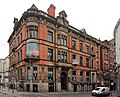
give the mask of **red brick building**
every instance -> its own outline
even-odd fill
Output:
[[[105,85],[109,79],[104,79],[104,75],[103,74],[108,72],[109,66],[109,62],[108,57],[109,49],[108,44],[105,43],[91,36],[86,33],[85,29],[79,30],[73,26],[69,25],[69,21],[67,19],[67,15],[65,11],[61,11],[57,17],[55,17],[55,9],[56,9],[54,5],[49,5],[51,6],[47,9],[48,13],[46,13],[40,10],[33,4],[32,7],[25,11],[20,19],[14,18],[14,29],[11,35],[8,40],[9,46],[9,52],[10,64],[9,68],[10,72],[10,80],[11,88],[15,83],[15,87],[18,88],[18,87],[26,91],[59,91],[63,90],[72,91],[90,91],[98,85]]]
[[[110,75],[110,88],[111,90],[115,90],[116,88],[115,75],[115,68],[116,68],[115,64],[116,66],[115,61],[116,63],[115,58],[116,54],[115,53],[115,39],[114,38],[110,40],[109,39],[109,44],[110,50],[109,57],[110,69],[109,67]]]

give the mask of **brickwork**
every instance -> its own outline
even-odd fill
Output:
[[[9,70],[11,70],[10,76],[11,75],[12,76],[16,74],[16,78],[15,80],[11,79],[10,81],[16,81],[20,82],[21,80],[21,85],[23,85],[24,90],[31,91],[44,91],[60,91],[63,89],[69,91],[91,91],[97,84],[101,84],[104,79],[100,79],[96,76],[102,76],[103,74],[104,66],[105,68],[104,63],[107,63],[109,67],[109,60],[104,58],[104,48],[108,50],[109,52],[109,48],[108,45],[101,41],[87,34],[85,30],[79,30],[69,25],[69,23],[67,19],[67,15],[65,11],[61,11],[57,17],[55,19],[55,7],[54,5],[50,5],[48,9],[48,13],[38,10],[36,6],[32,4],[32,7],[27,10],[23,15],[19,21],[15,25],[14,30],[9,39],[8,40],[10,51],[9,56],[10,54],[10,63]],[[25,77],[18,78],[19,74]],[[27,87],[26,84],[30,84]],[[31,55],[31,54],[31,53],[35,55]],[[82,49],[82,51],[79,50]],[[108,53],[105,54],[108,55]],[[81,43],[82,45],[79,44]],[[103,73],[98,73],[101,72]],[[64,79],[66,80],[61,80]]]

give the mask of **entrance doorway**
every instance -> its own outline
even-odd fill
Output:
[[[30,91],[30,84],[26,84],[26,91]]]
[[[74,92],[77,92],[77,84],[74,84]]]
[[[37,84],[33,84],[33,92],[38,92],[38,85]]]
[[[61,90],[67,90],[68,85],[67,84],[67,72],[62,72],[61,75]]]
[[[54,92],[54,83],[49,83],[48,88],[49,88],[49,92]]]

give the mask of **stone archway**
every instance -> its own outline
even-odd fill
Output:
[[[60,77],[61,79],[61,90],[66,90],[67,92],[68,87],[68,83],[67,72],[62,72]]]

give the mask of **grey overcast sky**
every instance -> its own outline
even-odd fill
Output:
[[[114,28],[117,22],[120,17],[120,0],[2,0],[0,3],[0,13],[1,11],[0,20],[1,23],[0,27],[1,31],[0,29],[1,36],[0,34],[0,58],[4,58],[8,56],[9,52],[9,47],[7,41],[11,34],[12,34],[13,28],[13,21],[14,17],[20,19],[24,11],[25,11],[32,6],[33,2],[35,4],[38,9],[47,12],[47,8],[48,8],[50,4],[52,4],[56,6],[56,17],[60,11],[65,10],[66,14],[68,15],[67,19],[68,19],[70,25],[74,26],[75,28],[80,29],[85,28],[87,33],[92,36],[98,39],[100,38],[102,40],[109,40],[113,38],[113,34]]]

